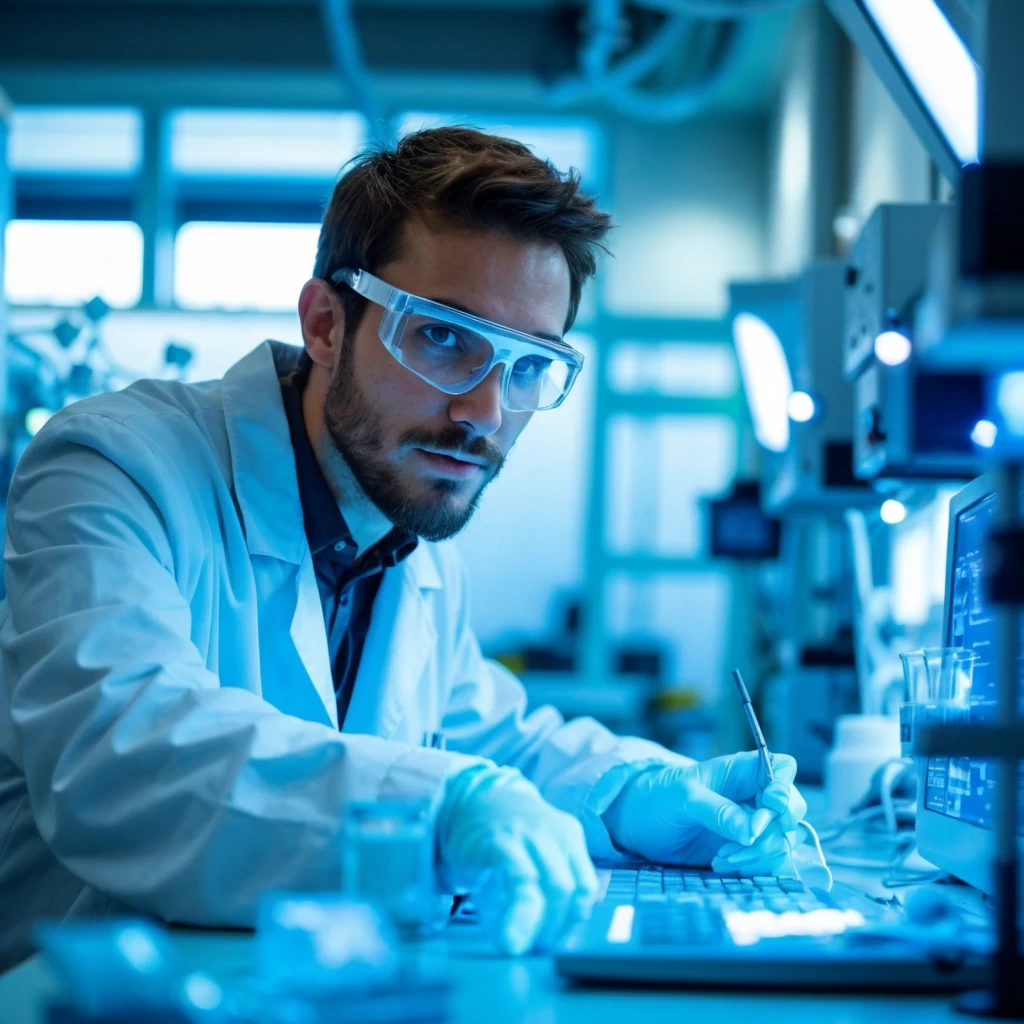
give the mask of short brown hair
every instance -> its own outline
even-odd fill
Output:
[[[517,141],[460,126],[427,129],[406,135],[391,149],[372,149],[358,156],[336,184],[321,226],[314,275],[322,280],[344,267],[374,271],[397,258],[402,226],[412,214],[436,214],[463,227],[503,230],[519,239],[560,245],[570,272],[570,302],[565,330],[575,321],[584,282],[596,272],[596,248],[606,249],[603,240],[611,225],[610,215],[597,209],[594,198],[581,192],[578,171],[562,174]],[[348,287],[339,289],[346,315],[346,333],[355,329],[367,302]]]

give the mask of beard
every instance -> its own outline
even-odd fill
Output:
[[[327,432],[362,491],[389,521],[401,531],[433,542],[447,539],[462,531],[476,510],[483,490],[499,474],[505,459],[496,445],[485,437],[469,438],[466,432],[454,424],[442,431],[410,430],[401,435],[394,446],[389,446],[386,437],[384,415],[372,406],[356,382],[353,370],[353,337],[346,337],[325,398],[324,419]],[[405,446],[439,448],[451,454],[460,453],[486,459],[490,468],[481,470],[487,476],[470,500],[461,503],[456,496],[461,485],[457,481],[441,479],[430,481],[427,495],[413,493],[398,469],[388,459],[389,452]]]

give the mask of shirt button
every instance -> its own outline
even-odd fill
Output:
[[[347,544],[343,541],[338,541],[334,546],[334,550],[337,552],[341,552],[346,548]]]

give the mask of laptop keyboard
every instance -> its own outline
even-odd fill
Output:
[[[637,868],[616,868],[612,870],[603,903],[616,907],[635,907],[635,921],[633,911],[627,911],[636,939],[643,945],[701,944],[736,941],[736,921],[785,922],[794,927],[794,916],[819,912],[814,919],[814,929],[834,933],[858,923],[826,894],[811,891],[796,877],[746,877],[722,875],[688,869],[645,865]],[[859,924],[865,923],[858,912]]]
[[[798,878],[786,876],[765,876],[747,877],[723,875],[689,869],[646,865],[639,868],[616,868],[612,870],[604,901],[615,903],[632,903],[646,899],[682,898],[688,896],[713,900],[729,898],[752,909],[794,909],[792,904],[799,897],[806,897],[816,905],[821,905]]]

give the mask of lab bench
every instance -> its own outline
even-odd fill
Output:
[[[570,987],[557,976],[549,955],[510,959],[495,954],[474,924],[453,922],[432,946],[447,954],[452,984],[450,1022],[457,1024],[582,1024],[672,1024],[709,1022],[747,1024],[760,1020],[776,1024],[878,1024],[895,1020],[903,1024],[926,1024],[964,1019],[954,1015],[948,994],[926,995],[859,994],[841,995],[606,988]],[[253,949],[252,933],[174,928],[170,934],[186,969],[205,970],[221,980],[248,971]],[[31,958],[0,978],[0,1024],[36,1024],[43,1021],[42,1006],[57,989],[54,977],[40,958]],[[848,882],[867,881],[862,872],[836,873]]]

